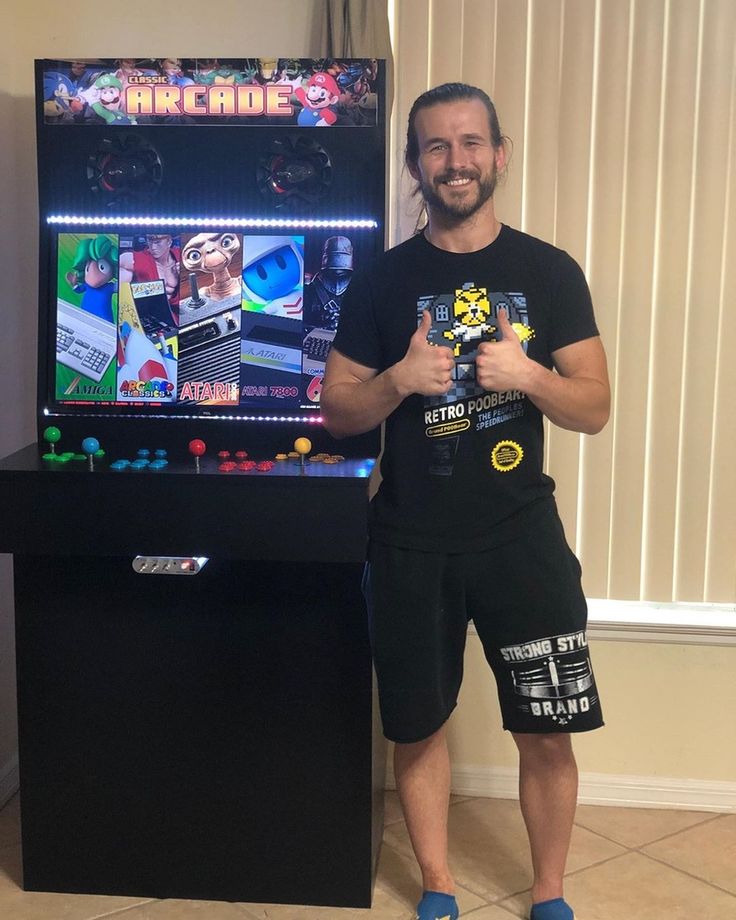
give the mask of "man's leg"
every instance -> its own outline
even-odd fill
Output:
[[[424,890],[454,894],[454,882],[448,866],[447,828],[450,785],[450,766],[444,724],[438,731],[422,742],[395,744],[394,761],[395,777],[401,803],[413,848],[422,873]]]
[[[578,774],[569,734],[530,734],[512,733],[520,754],[520,805],[529,836],[534,876],[531,901],[535,903],[563,897],[563,878],[572,830],[577,798]]]

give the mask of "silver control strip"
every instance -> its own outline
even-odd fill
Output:
[[[208,562],[208,557],[182,557],[136,556],[132,561],[132,568],[137,574],[151,575],[155,574],[162,575],[197,575]]]

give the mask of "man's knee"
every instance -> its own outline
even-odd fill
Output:
[[[564,765],[574,760],[570,735],[565,733],[536,734],[532,733],[513,733],[513,737],[522,760],[529,764],[553,768],[558,765]]]

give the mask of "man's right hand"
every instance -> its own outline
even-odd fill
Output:
[[[441,395],[448,392],[452,384],[452,376],[454,365],[453,351],[448,347],[428,344],[427,336],[431,328],[432,321],[430,311],[424,310],[421,322],[412,337],[405,356],[395,367],[395,384],[401,396],[405,397],[412,394],[419,394],[424,396]]]
[[[339,438],[364,433],[381,424],[408,395],[415,394],[427,396],[444,394],[451,388],[454,363],[453,352],[449,347],[431,345],[426,341],[431,325],[431,316],[426,310],[420,324],[412,336],[405,357],[382,372],[351,360],[333,347],[328,355],[320,404],[325,427],[335,437]]]

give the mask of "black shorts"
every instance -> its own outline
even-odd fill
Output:
[[[370,629],[384,733],[389,740],[406,743],[422,740],[440,728],[455,707],[462,678],[467,622],[472,619],[495,677],[505,730],[522,733],[580,732],[595,729],[603,724],[600,702],[591,666],[586,635],[587,607],[580,583],[581,567],[566,542],[561,522],[553,505],[512,542],[487,551],[465,554],[442,554],[371,543],[363,584],[368,606]]]

